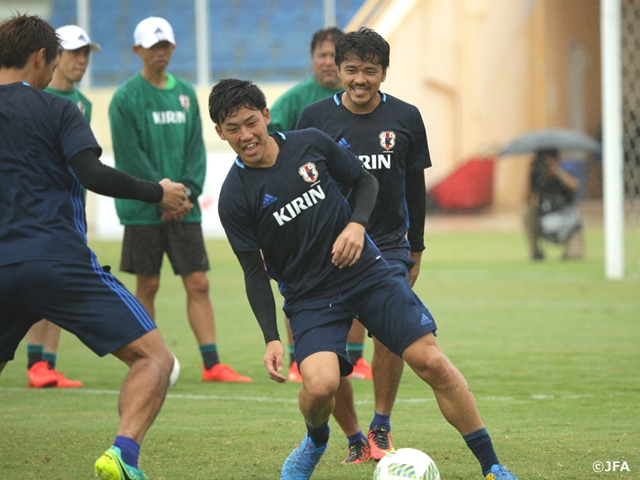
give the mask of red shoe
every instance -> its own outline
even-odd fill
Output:
[[[207,371],[203,365],[203,375],[202,377],[203,381],[220,382],[251,383],[253,379],[241,375],[236,372],[230,367],[228,365],[219,363],[215,365],[208,370]]]
[[[395,450],[392,443],[390,432],[384,427],[375,427],[368,432],[368,437],[371,448],[371,458],[377,461],[381,460],[385,455]]]
[[[298,368],[297,362],[295,360],[291,365],[288,372],[288,380],[292,382],[300,383],[302,382],[302,378]]]
[[[59,388],[77,388],[83,386],[82,382],[68,379],[60,372],[54,369],[50,370],[55,374],[57,378],[57,382],[56,387]]]
[[[362,440],[354,444],[348,446],[348,455],[345,460],[342,461],[343,464],[356,464],[365,463],[369,461],[371,457],[371,449],[369,445],[366,440]]]
[[[351,378],[357,378],[367,380],[372,380],[373,376],[371,368],[364,358],[359,358],[353,368],[353,372],[348,376]]]
[[[57,385],[58,379],[53,370],[50,369],[46,361],[37,361],[28,371],[28,388],[37,388],[54,387]]]

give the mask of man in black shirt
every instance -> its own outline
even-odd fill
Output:
[[[98,355],[112,354],[128,365],[129,370],[121,389],[119,400],[120,425],[113,445],[95,463],[96,473],[102,478],[123,478],[144,479],[144,474],[137,468],[141,442],[162,406],[174,360],[152,320],[138,301],[99,261],[87,245],[83,187],[100,194],[152,203],[170,211],[177,211],[187,200],[184,185],[166,179],[156,182],[142,180],[104,165],[98,160],[102,151],[82,113],[70,100],[42,92],[52,78],[60,45],[54,29],[40,17],[23,15],[7,19],[0,26],[0,372],[13,357],[20,342],[32,325],[44,318],[73,333]]]
[[[264,95],[258,87],[248,81],[225,79],[214,86],[209,97],[209,111],[219,137],[228,142],[238,156],[222,186],[218,207],[222,225],[244,272],[247,297],[263,333],[266,349],[263,361],[270,377],[281,384],[288,380],[282,375],[284,351],[278,332],[274,300],[270,285],[270,277],[276,280],[285,299],[284,310],[290,320],[296,347],[296,356],[303,382],[299,395],[299,407],[306,424],[307,433],[302,442],[287,458],[281,472],[281,480],[309,479],[326,448],[329,436],[328,421],[335,404],[335,393],[353,369],[345,350],[347,334],[354,316],[360,319],[370,332],[396,355],[401,356],[422,379],[431,386],[444,416],[465,438],[490,480],[514,480],[515,476],[499,463],[466,380],[439,348],[434,335],[436,324],[429,310],[413,292],[401,270],[390,266],[365,232],[377,196],[377,182],[357,158],[320,131],[311,129],[268,135],[267,128],[270,118]],[[352,188],[353,211],[341,193],[339,184]]]
[[[412,287],[419,275],[421,258],[424,247],[424,230],[426,210],[426,193],[424,172],[431,164],[425,129],[420,113],[416,107],[380,91],[389,63],[389,44],[373,30],[363,29],[345,35],[336,43],[336,60],[345,91],[306,107],[301,116],[297,128],[315,127],[331,136],[339,145],[355,154],[362,161],[364,166],[379,181],[379,195],[366,229],[368,234],[390,264],[403,270]],[[334,415],[348,437],[349,453],[344,463],[360,463],[367,460],[369,455],[375,460],[379,460],[392,450],[390,416],[400,383],[404,361],[374,338],[374,353],[372,365],[375,399],[374,415],[369,427],[368,438],[363,435],[358,425],[349,388],[337,401]]]

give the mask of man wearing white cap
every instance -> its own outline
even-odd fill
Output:
[[[163,257],[166,252],[175,274],[181,276],[187,293],[187,316],[197,341],[203,362],[202,381],[239,382],[252,382],[250,378],[241,375],[219,361],[217,348],[213,310],[209,297],[209,283],[206,275],[209,265],[201,225],[202,217],[198,201],[203,189],[206,167],[206,156],[202,134],[202,126],[196,94],[192,85],[166,71],[176,45],[173,29],[165,19],[157,17],[147,17],[135,27],[133,51],[142,59],[142,71],[125,82],[115,93],[109,108],[109,114],[116,168],[139,176],[144,179],[169,178],[186,185],[189,199],[178,212],[168,213],[140,202],[117,199],[115,203],[120,222],[125,226],[120,269],[136,275],[136,296],[154,319],[155,315],[154,301],[160,284],[160,274]]]
[[[75,84],[81,81],[89,65],[90,51],[101,51],[101,46],[92,41],[86,31],[79,26],[67,25],[57,29],[56,32],[60,40],[61,49],[58,54],[57,65],[52,81],[44,91],[69,99],[77,104],[87,121],[91,122],[91,102],[76,88]]]
[[[60,42],[60,49],[57,56],[57,65],[51,81],[44,91],[70,100],[76,104],[89,123],[91,119],[91,102],[76,88],[75,84],[81,81],[87,69],[91,51],[98,51],[102,48],[97,43],[92,42],[86,31],[77,25],[67,25],[57,29],[56,33]],[[46,387],[69,388],[82,387],[82,382],[68,379],[56,369],[57,353],[60,336],[60,327],[46,320],[42,320],[31,328],[27,334],[28,378],[28,387],[33,388],[42,388]]]

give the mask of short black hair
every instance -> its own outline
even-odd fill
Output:
[[[362,27],[356,32],[350,32],[341,37],[336,43],[336,51],[335,62],[339,67],[350,55],[355,55],[363,61],[369,61],[379,64],[385,72],[389,66],[390,56],[390,47],[387,41],[375,31],[366,27]]]
[[[59,40],[55,31],[51,25],[38,16],[18,15],[5,20],[0,26],[0,68],[16,68],[20,69],[25,67],[30,56],[44,47],[47,66],[56,59],[59,47]]]
[[[221,79],[212,89],[209,96],[209,114],[212,121],[217,125],[221,125],[227,116],[235,114],[239,109],[244,108],[255,110],[264,111],[267,105],[266,98],[261,89],[251,81],[235,79]]]
[[[328,27],[330,28],[322,29],[316,31],[312,38],[311,45],[311,54],[313,54],[317,46],[323,42],[329,41],[335,44],[340,37],[344,36],[344,32],[336,27]]]

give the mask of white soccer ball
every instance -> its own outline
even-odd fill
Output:
[[[440,475],[437,466],[428,455],[416,449],[408,448],[402,448],[385,455],[379,462],[373,476],[373,480],[405,480],[409,479],[420,480],[440,480]]]
[[[170,389],[174,387],[177,383],[179,378],[180,372],[180,365],[178,359],[177,359],[174,354],[174,363],[172,371],[170,375],[169,382],[169,387]]]

